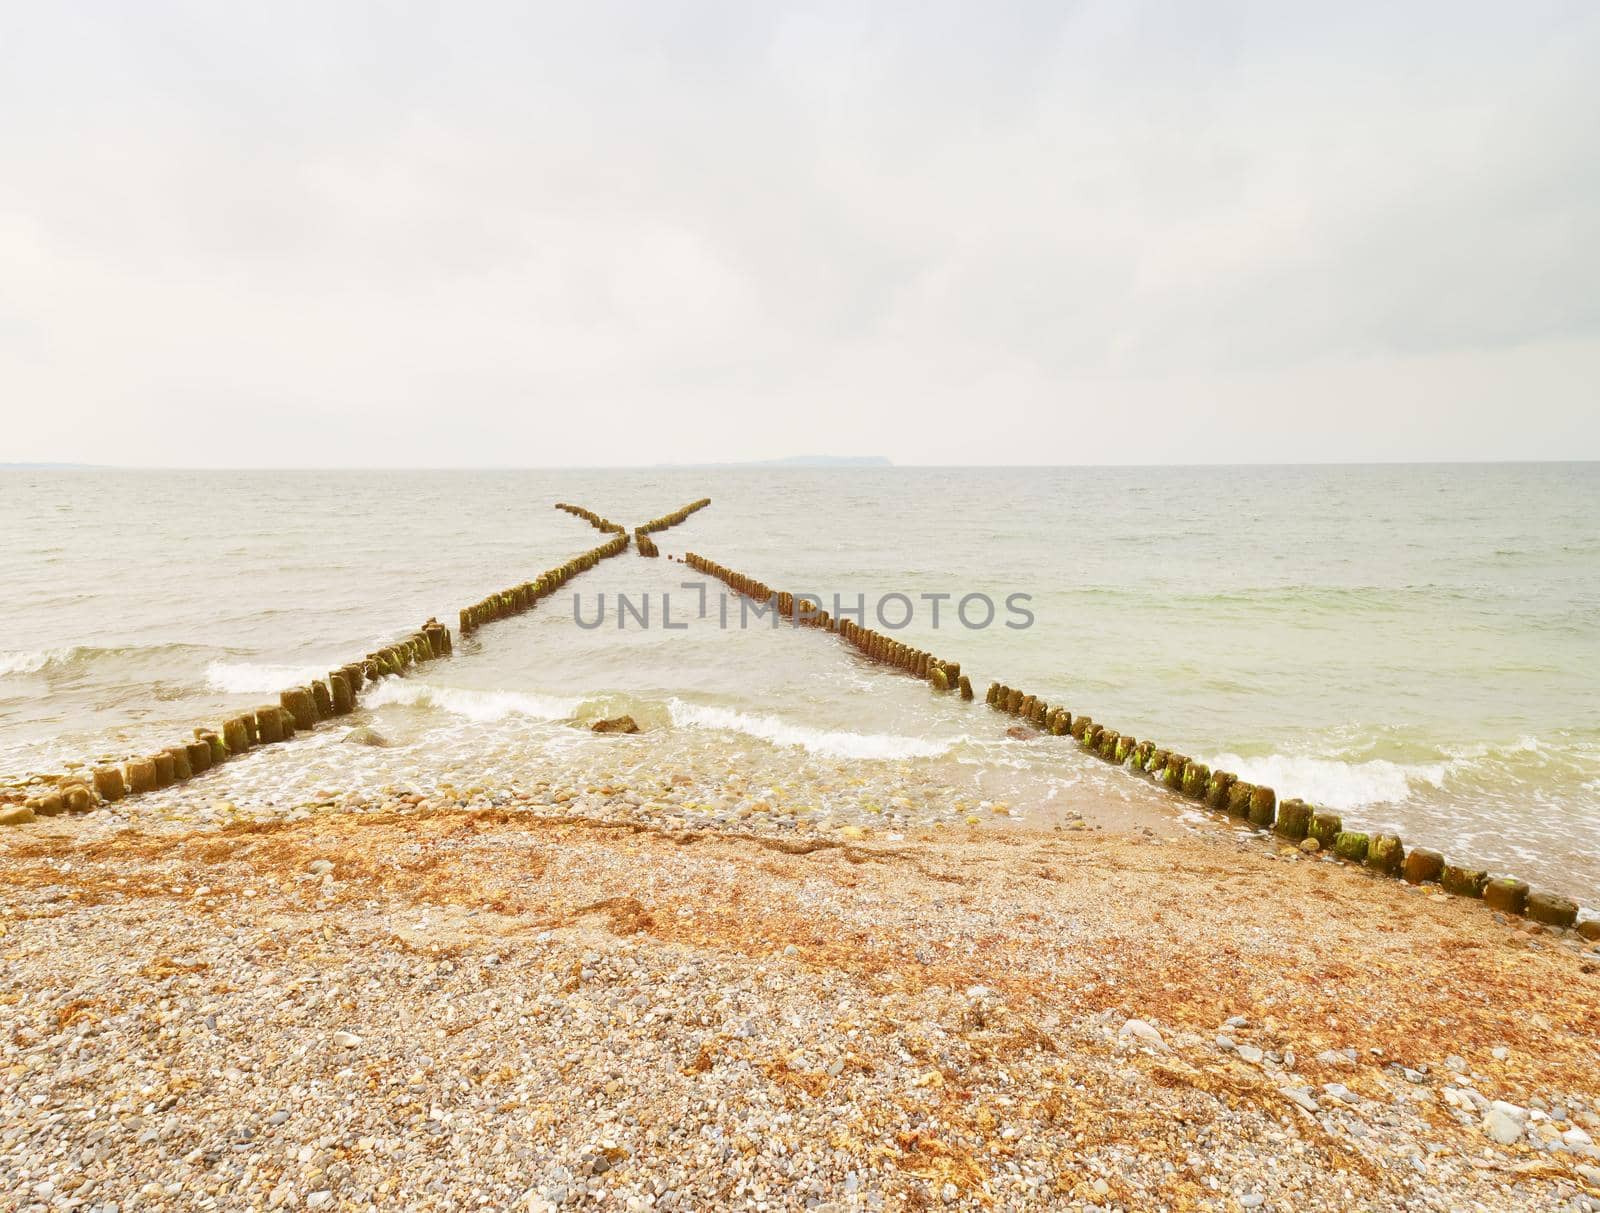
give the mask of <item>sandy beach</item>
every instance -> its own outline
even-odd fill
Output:
[[[649,784],[387,797],[254,815],[55,818],[0,835],[0,1000],[9,1023],[0,1075],[0,1200],[14,1209],[550,1209],[555,1208],[1600,1209],[1600,954],[1590,942],[1324,859],[1299,859],[1260,837],[1095,803],[1065,829],[1024,829],[1001,821],[895,834],[857,825],[773,828],[762,814],[693,823],[669,801],[690,779],[665,773]]]

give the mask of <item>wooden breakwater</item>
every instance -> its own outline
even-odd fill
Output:
[[[1399,835],[1348,830],[1340,814],[1295,798],[1279,802],[1275,789],[1246,781],[1147,739],[1117,730],[1038,696],[997,682],[990,684],[984,701],[992,709],[1023,720],[1043,734],[1071,738],[1087,753],[1132,772],[1181,797],[1263,832],[1270,832],[1310,854],[1323,852],[1374,874],[1418,884],[1433,883],[1452,894],[1483,900],[1490,908],[1558,928],[1573,928],[1580,907],[1572,897],[1533,889],[1523,880],[1448,858],[1440,851],[1423,847],[1408,850]],[[687,553],[684,562],[747,597],[774,605],[793,623],[835,632],[869,659],[927,680],[938,692],[958,688],[963,700],[973,699],[971,682],[959,665],[847,620],[835,620],[808,600],[800,599],[694,553]]]
[[[970,700],[974,697],[970,679],[961,672],[960,663],[948,660],[846,619],[836,619],[811,600],[773,589],[765,583],[690,552],[685,554],[684,562],[697,570],[722,582],[741,595],[764,604],[797,625],[822,629],[838,635],[868,659],[927,681],[937,691],[957,690],[963,699]]]
[[[420,665],[452,655],[454,647],[449,628],[430,617],[417,631],[330,671],[326,678],[281,690],[277,702],[225,718],[219,725],[194,727],[192,737],[150,753],[88,768],[88,774],[38,775],[23,783],[20,795],[0,805],[0,825],[21,825],[43,816],[87,812],[99,806],[182,783],[262,746],[281,743],[354,711],[364,690],[386,677],[401,676]],[[537,577],[460,610],[461,634],[465,637],[490,622],[526,611],[576,575],[625,550],[630,538],[621,530],[608,541]]]
[[[695,512],[711,504],[711,498],[700,499],[667,514],[635,527],[633,533],[635,549],[641,557],[655,558],[660,556],[659,548],[651,537],[653,533],[663,531],[682,522]],[[586,508],[569,503],[557,503],[557,508],[582,518],[598,529],[609,532],[625,532],[625,528]]]
[[[586,508],[569,503],[559,502],[554,507],[558,509],[585,520],[597,529],[604,532],[626,534],[626,528]]]
[[[458,621],[461,635],[465,637],[474,633],[488,623],[522,614],[534,608],[538,602],[552,594],[573,577],[592,568],[602,560],[620,553],[628,547],[629,539],[626,530],[617,530],[607,541],[558,567],[547,571],[537,577],[491,595],[470,606],[461,608]]]
[[[708,497],[692,502],[668,514],[640,525],[636,530],[651,533],[663,531],[683,522],[693,513],[710,505],[712,500]]]

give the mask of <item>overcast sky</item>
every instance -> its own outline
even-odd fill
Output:
[[[1104,463],[1600,457],[1600,3],[1419,3],[668,4],[37,3],[0,0],[0,460],[192,466],[544,466],[772,458],[797,453],[880,454],[905,463]]]

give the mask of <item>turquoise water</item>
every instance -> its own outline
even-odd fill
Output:
[[[1600,901],[1600,741],[1594,673],[1600,666],[1600,469],[1593,464],[1329,467],[224,473],[84,471],[0,473],[0,562],[6,636],[0,643],[0,770],[11,775],[152,745],[358,655],[433,614],[454,626],[457,608],[595,545],[599,532],[551,506],[567,499],[631,525],[708,494],[714,505],[657,538],[664,554],[692,550],[781,586],[823,597],[905,593],[917,609],[902,638],[962,662],[980,689],[997,679],[1295,795],[1343,810],[1348,818]],[[590,631],[574,625],[570,595],[485,631],[419,678],[385,690],[370,712],[435,744],[469,748],[490,729],[532,750],[572,745],[570,719],[624,706],[657,724],[662,746],[760,746],[802,765],[811,754],[917,764],[967,780],[1003,770],[1025,807],[1091,781],[1126,778],[1057,744],[1007,745],[999,716],[935,697],[907,678],[863,663],[834,638],[810,632],[726,629],[696,617],[690,569],[627,555],[571,583],[588,619],[608,594],[608,626]],[[1028,594],[1033,627],[970,629],[952,617],[955,599]],[[684,631],[614,626],[616,594],[672,598]],[[950,594],[934,630],[924,593]]]

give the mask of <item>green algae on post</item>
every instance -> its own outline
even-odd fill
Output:
[[[1292,798],[1283,802],[1279,808],[1275,830],[1280,836],[1295,842],[1302,840],[1307,836],[1313,812],[1312,807],[1301,800]]]
[[[1369,846],[1369,837],[1366,833],[1351,831],[1340,831],[1335,837],[1333,850],[1337,857],[1348,862],[1360,864],[1366,862]]]
[[[1530,887],[1527,883],[1514,877],[1498,877],[1488,881],[1483,887],[1483,899],[1490,908],[1506,913],[1518,915],[1525,913]]]
[[[1252,825],[1262,829],[1270,829],[1274,824],[1277,806],[1275,790],[1269,787],[1257,785],[1252,790],[1249,812],[1249,820]]]
[[[1366,865],[1373,870],[1389,876],[1396,876],[1400,874],[1406,854],[1401,837],[1392,833],[1380,833],[1372,836],[1369,845]]]
[[[1338,834],[1343,830],[1342,819],[1338,814],[1325,811],[1317,811],[1312,814],[1308,827],[1308,836],[1316,840],[1324,850],[1332,849]]]
[[[1445,891],[1460,896],[1472,898],[1481,898],[1488,880],[1488,875],[1486,871],[1446,862],[1441,873],[1440,882]]]

